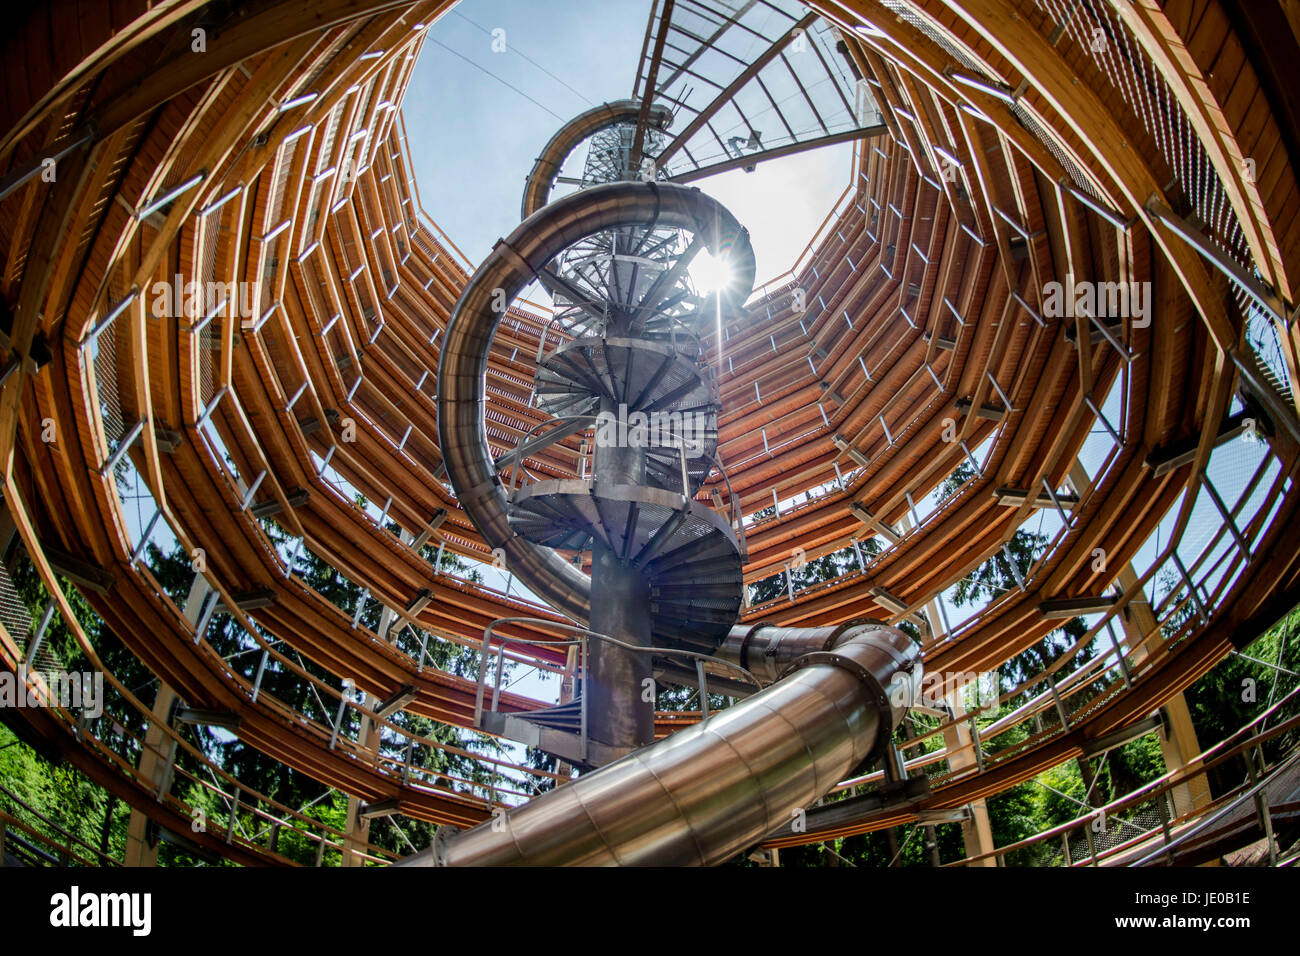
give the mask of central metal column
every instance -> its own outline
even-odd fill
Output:
[[[589,643],[588,681],[590,736],[599,742],[618,748],[638,748],[653,742],[654,720],[653,680],[650,654],[627,650],[594,638]],[[630,644],[649,646],[651,642],[651,620],[649,610],[649,587],[639,569],[626,567],[617,557],[600,545],[593,549],[591,630]],[[648,700],[643,700],[646,688],[651,688]]]
[[[589,642],[588,681],[589,733],[594,740],[618,748],[638,748],[653,742],[654,697],[643,701],[645,689],[653,687],[651,654],[626,650],[596,638]],[[632,645],[647,646],[651,645],[650,588],[641,569],[627,566],[616,554],[596,541],[593,546],[590,630]],[[600,485],[642,485],[645,481],[645,450],[622,441],[614,445],[596,445],[595,470]],[[619,409],[612,401],[602,398],[601,409],[618,417]]]

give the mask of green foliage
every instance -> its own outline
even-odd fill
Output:
[[[1267,665],[1278,664],[1293,675],[1300,670],[1300,608],[1296,608],[1239,654],[1232,654],[1185,692],[1199,742],[1203,748],[1219,742],[1265,711],[1271,701],[1279,700],[1297,685],[1297,677],[1279,673]],[[1240,783],[1247,773],[1244,762],[1238,758],[1209,773],[1212,791],[1217,794]],[[1271,761],[1295,748],[1300,742],[1300,732],[1292,731],[1280,735],[1264,745],[1264,755]]]
[[[833,553],[809,560],[796,566],[793,557],[789,572],[795,591],[858,571],[858,557],[851,546]],[[774,600],[789,597],[785,570],[749,585],[749,599],[751,604],[761,604]],[[858,541],[864,564],[880,553],[881,545],[875,537]]]
[[[110,800],[107,792],[91,783],[71,766],[52,764],[18,741],[8,727],[0,726],[0,784],[7,792],[0,792],[0,808],[63,845],[70,843],[67,833],[86,846],[73,845],[74,852],[85,860],[94,856],[89,848],[100,849],[107,814],[109,818],[107,853],[119,859],[124,848],[126,806]],[[48,852],[50,848],[36,844]]]
[[[1092,806],[1105,804],[1165,772],[1158,736],[1152,732],[1090,761],[1065,763],[986,801],[996,845],[1004,846],[1080,816],[1084,799]],[[0,807],[62,843],[71,837],[122,858],[130,809],[66,765],[51,765],[0,726],[0,780],[13,797],[0,794]],[[348,799],[215,728],[186,726],[186,740],[248,787],[341,831],[346,828]],[[1296,678],[1241,656],[1231,656],[1186,692],[1193,720],[1202,747],[1228,736],[1294,687]],[[940,862],[960,861],[966,853],[959,824],[912,825],[781,851],[785,866],[930,866],[936,849]],[[534,793],[550,789],[554,781],[541,774],[505,775],[462,753],[423,747],[413,750],[412,767],[445,775],[438,784],[454,790],[478,784]],[[61,582],[79,623],[107,668],[148,707],[158,683],[68,582]],[[1002,552],[957,584],[952,596],[959,605],[984,604],[1017,585],[1010,561],[1027,570],[1047,543],[1043,536],[1020,530]],[[213,783],[205,763],[183,751],[177,756],[174,794],[200,812],[209,829],[228,826],[230,806],[202,783]],[[322,722],[333,721],[332,696],[322,699],[294,670],[271,658],[263,674],[262,691]],[[354,613],[363,591],[321,556],[301,548],[294,572],[346,614]],[[1075,618],[1017,656],[1001,671],[1004,688],[1040,670],[1084,633],[1083,621]],[[404,652],[418,655],[424,642],[424,664],[471,676],[477,661],[474,650],[438,638],[424,639],[404,624],[394,639]],[[262,656],[260,646],[225,614],[217,614],[208,626],[207,641],[249,680]],[[407,731],[460,750],[490,755],[504,752],[495,739],[401,712],[391,722]],[[1244,651],[1250,657],[1300,672],[1300,612],[1299,608]],[[114,691],[93,731],[130,759],[138,759],[138,746],[128,736],[145,732],[144,720]],[[429,845],[435,827],[396,815],[371,822],[369,841],[399,855]],[[162,591],[182,605],[194,575],[189,558],[178,546],[167,554],[150,544],[144,560]],[[796,590],[857,571],[857,555],[849,547],[791,569]],[[46,632],[46,645],[67,671],[88,670],[91,662],[57,613]],[[35,625],[49,598],[31,563],[21,559],[10,569],[14,584]],[[278,830],[276,852],[306,866],[317,862],[317,844],[298,823]],[[1016,850],[1006,859],[1009,865],[1060,865],[1059,843]],[[699,709],[698,695],[690,688],[663,687],[656,700],[659,710]],[[258,635],[332,688],[338,679],[258,628]],[[750,586],[755,604],[786,596],[785,573]],[[991,756],[1023,741],[1033,728],[1023,723],[984,743]],[[271,825],[244,808],[235,825],[267,846]],[[162,866],[204,863],[182,847],[164,841],[158,849]],[[1236,760],[1211,775],[1214,792],[1239,784],[1245,767]],[[453,555],[443,554],[440,569],[480,583],[478,572]],[[405,758],[405,739],[385,732],[379,746],[386,757]],[[524,763],[538,770],[555,771],[555,758],[529,748]],[[1293,731],[1264,748],[1270,760],[1300,743]],[[367,600],[358,623],[377,630],[383,608]],[[937,726],[938,717],[912,715],[911,737]],[[1188,605],[1165,626],[1171,640],[1193,609]],[[997,711],[976,718],[983,729],[1015,706],[1005,701]],[[912,757],[943,746],[938,734],[908,752]],[[268,520],[265,530],[278,548],[288,544],[280,528]],[[878,540],[859,542],[866,561],[880,552]],[[718,710],[729,703],[723,695],[710,694],[710,707]],[[1094,651],[1085,647],[1066,672],[1085,662]],[[354,712],[344,732],[354,736],[361,730]],[[322,862],[336,866],[339,851],[329,850]],[[427,545],[423,556],[433,565],[437,549]],[[850,792],[828,795],[831,802],[853,798]],[[1136,820],[1143,806],[1124,814]]]
[[[107,825],[108,852],[120,860],[124,851],[129,808],[67,766],[51,766],[0,727],[0,773],[7,788],[32,808],[27,810],[0,794],[0,805],[30,825],[53,832],[37,815],[47,816],[96,848]],[[237,779],[241,786],[344,831],[348,798],[254,749],[220,728],[186,724],[182,734],[197,750]],[[120,641],[69,582],[60,582],[76,617],[103,663],[149,708],[158,685],[156,679]],[[411,751],[411,768],[436,773],[436,785],[452,790],[468,790],[473,783],[533,792],[549,778],[508,776],[462,753],[420,745]],[[230,815],[229,803],[204,784],[216,783],[206,763],[182,749],[176,756],[173,792],[195,811],[196,824],[225,831]],[[262,673],[261,691],[324,724],[332,724],[337,696],[315,689],[292,668],[270,656]],[[364,590],[307,547],[298,548],[293,572],[346,614],[353,614]],[[204,637],[233,670],[252,681],[263,654],[258,642],[226,614],[215,614]],[[404,623],[394,639],[405,653],[423,656],[424,665],[470,676],[477,666],[476,651],[435,637],[422,638]],[[142,559],[163,594],[183,607],[194,577],[191,556],[178,545],[166,553],[151,542]],[[461,750],[491,755],[503,753],[496,739],[404,712],[389,719],[406,732]],[[139,747],[126,732],[144,736],[144,718],[116,693],[108,692],[104,714],[92,731],[129,760],[139,760]],[[434,826],[395,815],[371,821],[369,840],[376,845],[402,855],[431,843]],[[90,670],[90,663],[58,613],[46,631],[45,646],[68,671]],[[12,569],[14,584],[35,625],[49,597],[30,561],[19,560]],[[276,852],[307,866],[316,863],[318,845],[300,824],[278,829]],[[329,688],[337,688],[339,679],[254,624],[260,638]],[[244,806],[238,815],[237,830],[268,846],[271,824]],[[481,584],[482,574],[454,555],[443,553],[438,570]],[[174,843],[159,844],[160,865],[192,865],[205,862]],[[406,756],[406,739],[385,731],[379,741],[382,755],[401,760]],[[268,519],[262,525],[270,540],[287,557],[295,548],[280,526]],[[358,624],[376,631],[383,611],[378,601],[366,600]],[[352,710],[342,732],[354,737],[360,732],[360,717]],[[425,546],[421,555],[432,565],[438,558],[436,546]],[[323,863],[338,864],[338,851],[329,850]],[[536,753],[534,767],[552,759]]]

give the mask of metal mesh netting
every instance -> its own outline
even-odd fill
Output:
[[[28,611],[18,595],[8,570],[4,563],[0,561],[0,619],[9,635],[23,649],[31,631],[31,623]]]
[[[0,561],[0,621],[24,658],[31,656],[31,670],[40,674],[52,683],[54,674],[64,672],[65,668],[57,653],[51,648],[48,641],[42,641],[38,651],[33,655],[30,647],[35,638],[35,632],[28,609],[20,597],[7,567]]]
[[[118,354],[120,345],[125,347],[128,331],[127,324],[120,315],[96,337],[94,348],[93,365],[102,424],[107,444],[110,453],[126,432],[120,400]]]

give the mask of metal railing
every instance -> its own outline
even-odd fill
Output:
[[[494,463],[498,469],[509,467],[511,471],[507,492],[511,494],[519,487],[518,480],[521,473],[536,481],[543,480],[532,474],[524,464],[525,458],[575,434],[586,434],[594,429],[598,420],[595,414],[557,416],[534,425],[523,435],[515,449],[497,457]],[[735,494],[727,472],[716,454],[692,456],[688,454],[686,437],[673,430],[660,427],[658,431],[661,439],[660,444],[646,446],[649,451],[655,448],[669,449],[677,453],[681,474],[681,493],[686,502],[694,501],[698,491],[693,491],[690,486],[688,459],[705,457],[727,489],[727,519],[737,536],[740,548],[742,564],[747,560],[746,532],[739,498]],[[543,429],[554,425],[573,424],[581,422],[591,423],[580,429],[559,428],[539,441],[529,445],[528,440]],[[588,443],[588,458],[594,453],[594,441]],[[588,472],[592,470],[589,466],[582,470]],[[672,441],[661,441],[666,437]]]
[[[703,653],[681,649],[638,645],[627,643],[610,636],[573,625],[563,624],[539,618],[512,617],[495,620],[485,629],[479,652],[474,718],[474,725],[482,729],[486,695],[489,660],[495,652],[494,680],[488,712],[498,713],[507,644],[521,644],[536,647],[577,647],[580,653],[573,672],[575,693],[579,702],[580,720],[580,751],[583,761],[588,757],[588,695],[582,690],[590,640],[598,640],[626,650],[660,656],[684,657],[695,661],[703,717],[708,717],[708,696],[706,663],[717,665],[740,673],[760,691],[763,686],[757,677],[741,666]],[[578,635],[575,639],[541,640],[500,634],[496,629],[508,624],[522,624],[566,631]]]

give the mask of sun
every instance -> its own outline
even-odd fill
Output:
[[[696,289],[702,294],[707,295],[724,290],[730,286],[735,278],[732,264],[727,256],[712,257],[707,250],[701,250],[687,270]]]

